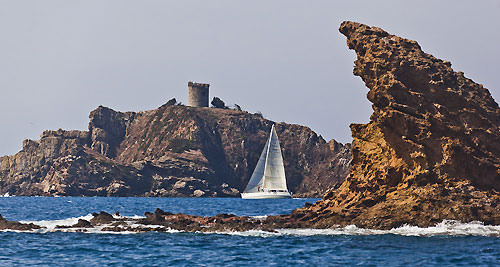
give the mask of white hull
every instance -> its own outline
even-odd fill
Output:
[[[243,199],[289,199],[291,198],[291,194],[288,192],[255,192],[251,193],[241,193],[242,200]]]

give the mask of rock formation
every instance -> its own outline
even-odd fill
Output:
[[[108,232],[162,232],[174,230],[189,232],[219,232],[240,231],[257,230],[273,232],[277,229],[307,227],[309,222],[291,221],[288,216],[269,216],[265,219],[246,216],[236,216],[233,214],[219,214],[215,216],[209,216],[205,217],[201,216],[182,214],[174,214],[157,208],[154,213],[149,212],[145,212],[145,218],[135,218],[115,216],[103,211],[97,213],[93,213],[93,218],[89,220],[79,219],[77,223],[72,225],[57,225],[52,229],[30,223],[26,224],[14,221],[8,221],[0,215],[0,230],[31,231],[44,231],[49,230],[53,231],[86,232],[91,229]]]
[[[238,196],[250,178],[273,122],[247,112],[227,109],[186,107],[169,103],[157,109],[143,112],[118,112],[102,106],[91,112],[88,131],[44,131],[39,141],[25,140],[21,151],[15,155],[0,157],[0,194],[22,195],[113,196],[205,196]],[[349,145],[342,145],[333,140],[328,143],[307,127],[277,122],[276,127],[282,146],[289,189],[300,196],[320,196],[329,188],[343,181],[349,169],[351,157]]]
[[[423,52],[417,42],[392,35],[381,29],[353,22],[343,22],[339,29],[347,38],[348,47],[357,53],[353,74],[361,77],[369,89],[367,97],[373,104],[373,113],[368,124],[351,124],[353,156],[352,170],[340,188],[325,195],[323,200],[310,207],[297,210],[294,214],[313,219],[317,226],[355,224],[362,227],[379,228],[391,228],[406,224],[425,226],[433,225],[445,219],[451,219],[466,222],[477,220],[490,224],[500,225],[500,109],[486,88],[465,77],[462,72],[454,72],[450,62],[441,60]]]
[[[43,228],[41,226],[35,225],[31,223],[28,224],[22,223],[15,221],[10,221],[6,220],[0,213],[0,230],[8,230],[25,231],[29,231],[39,229]]]

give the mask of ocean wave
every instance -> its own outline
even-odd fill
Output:
[[[137,219],[142,219],[147,217],[138,215],[129,216],[115,215],[111,215],[114,217],[112,218],[119,219],[132,219],[136,220]]]
[[[282,235],[301,236],[332,235],[390,235],[388,234],[406,236],[440,236],[444,235],[451,236],[485,236],[500,237],[500,226],[485,225],[481,222],[475,221],[468,223],[463,223],[452,220],[445,220],[433,227],[421,227],[406,225],[388,230],[381,230],[361,228],[353,225],[342,227],[326,229],[277,229],[276,232],[271,232],[255,230],[240,232],[217,232],[220,234],[224,234],[246,236],[269,237]]]
[[[500,237],[500,226],[485,225],[481,222],[475,221],[468,223],[463,223],[451,220],[445,220],[433,227],[421,227],[406,225],[388,230],[381,230],[361,228],[353,225],[342,227],[323,229],[277,229],[273,232],[259,230],[239,231],[221,231],[210,233],[203,232],[205,234],[217,234],[256,237],[293,236],[322,236],[353,235],[391,235],[414,236],[485,236]],[[70,226],[76,224],[79,219],[90,220],[93,218],[93,214],[89,214],[79,217],[74,217],[58,220],[26,221],[19,221],[22,223],[32,223],[44,227],[44,229],[36,230],[29,232],[75,232],[98,233],[127,234],[136,234],[139,232],[127,231],[116,232],[114,231],[104,231],[103,229],[110,225],[102,225],[92,228],[58,228],[55,226]],[[132,216],[128,216],[112,215],[117,219],[125,219],[126,227],[133,228],[152,229],[165,226],[157,225],[147,225],[137,224],[137,219],[146,217],[136,215]],[[182,231],[170,229],[164,229],[168,233],[177,233]]]
[[[77,217],[73,217],[65,219],[55,220],[51,220],[31,221],[20,221],[21,223],[25,223],[27,224],[32,223],[39,226],[47,228],[45,230],[46,231],[52,231],[56,229],[56,226],[69,226],[73,225],[77,223],[79,219],[88,220],[92,219],[94,216],[91,214],[86,214],[88,215]]]

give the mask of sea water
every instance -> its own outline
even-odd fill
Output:
[[[145,211],[154,211],[157,207],[170,212],[208,216],[224,213],[252,216],[263,216],[289,213],[293,210],[317,199],[246,200],[235,198],[163,198],[49,197],[0,197],[0,213],[7,219],[34,223],[50,229],[26,232],[0,231],[0,265],[13,266],[41,265],[48,266],[103,266],[114,265],[147,266],[157,265],[170,266],[280,266],[309,265],[313,266],[328,265],[385,265],[390,266],[413,265],[483,265],[490,266],[500,264],[500,227],[486,226],[479,222],[465,224],[447,220],[434,227],[422,228],[407,226],[384,231],[358,228],[354,226],[322,230],[305,229],[295,230],[280,230],[276,233],[257,231],[212,233],[189,233],[174,231],[163,233],[154,232],[142,233],[111,233],[95,231],[89,233],[52,231],[56,225],[70,225],[76,223],[78,218],[91,219],[91,213],[103,210],[110,213],[120,212],[121,216],[142,217]]]

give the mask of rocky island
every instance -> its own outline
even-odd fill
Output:
[[[352,124],[352,166],[349,174],[338,188],[329,190],[322,199],[314,204],[309,204],[286,215],[272,216],[259,220],[252,218],[223,214],[211,217],[203,217],[170,213],[158,210],[154,213],[145,213],[145,219],[136,219],[135,224],[142,225],[138,231],[177,229],[189,231],[245,230],[256,229],[271,231],[280,228],[327,228],[350,225],[378,229],[389,229],[407,224],[423,227],[432,226],[444,220],[456,220],[462,222],[480,221],[486,224],[500,225],[500,109],[486,88],[465,77],[462,72],[454,72],[449,61],[444,61],[424,52],[417,42],[392,35],[379,28],[346,21],[340,27],[340,32],[346,36],[348,47],[357,53],[354,74],[362,78],[369,90],[367,97],[373,104],[373,113],[368,124]],[[128,229],[120,219],[103,212],[94,214],[94,221],[83,221],[71,227],[97,227],[106,221],[109,232]],[[105,142],[97,156],[115,152],[119,160],[140,158],[138,152],[129,154],[118,146]],[[289,126],[281,124],[279,129],[284,137]],[[96,145],[82,150],[89,155],[95,151]],[[129,144],[139,146],[141,142],[136,142],[131,139]],[[96,139],[91,126],[91,140]],[[192,112],[189,108],[175,111]],[[152,155],[148,147],[143,153]],[[309,131],[299,131],[304,134]]]
[[[274,122],[263,118],[261,114],[252,114],[245,111],[223,108],[193,107],[176,104],[174,100],[154,110],[139,112],[120,112],[101,106],[91,112],[88,131],[47,130],[42,133],[39,141],[25,140],[21,151],[15,155],[0,157],[0,193],[21,196],[136,196],[159,197],[238,197],[248,182],[266,141],[269,130]],[[276,128],[281,142],[289,189],[298,196],[321,197],[328,188],[341,184],[349,170],[351,158],[350,145],[344,145],[332,140],[327,142],[308,127],[276,122]]]

